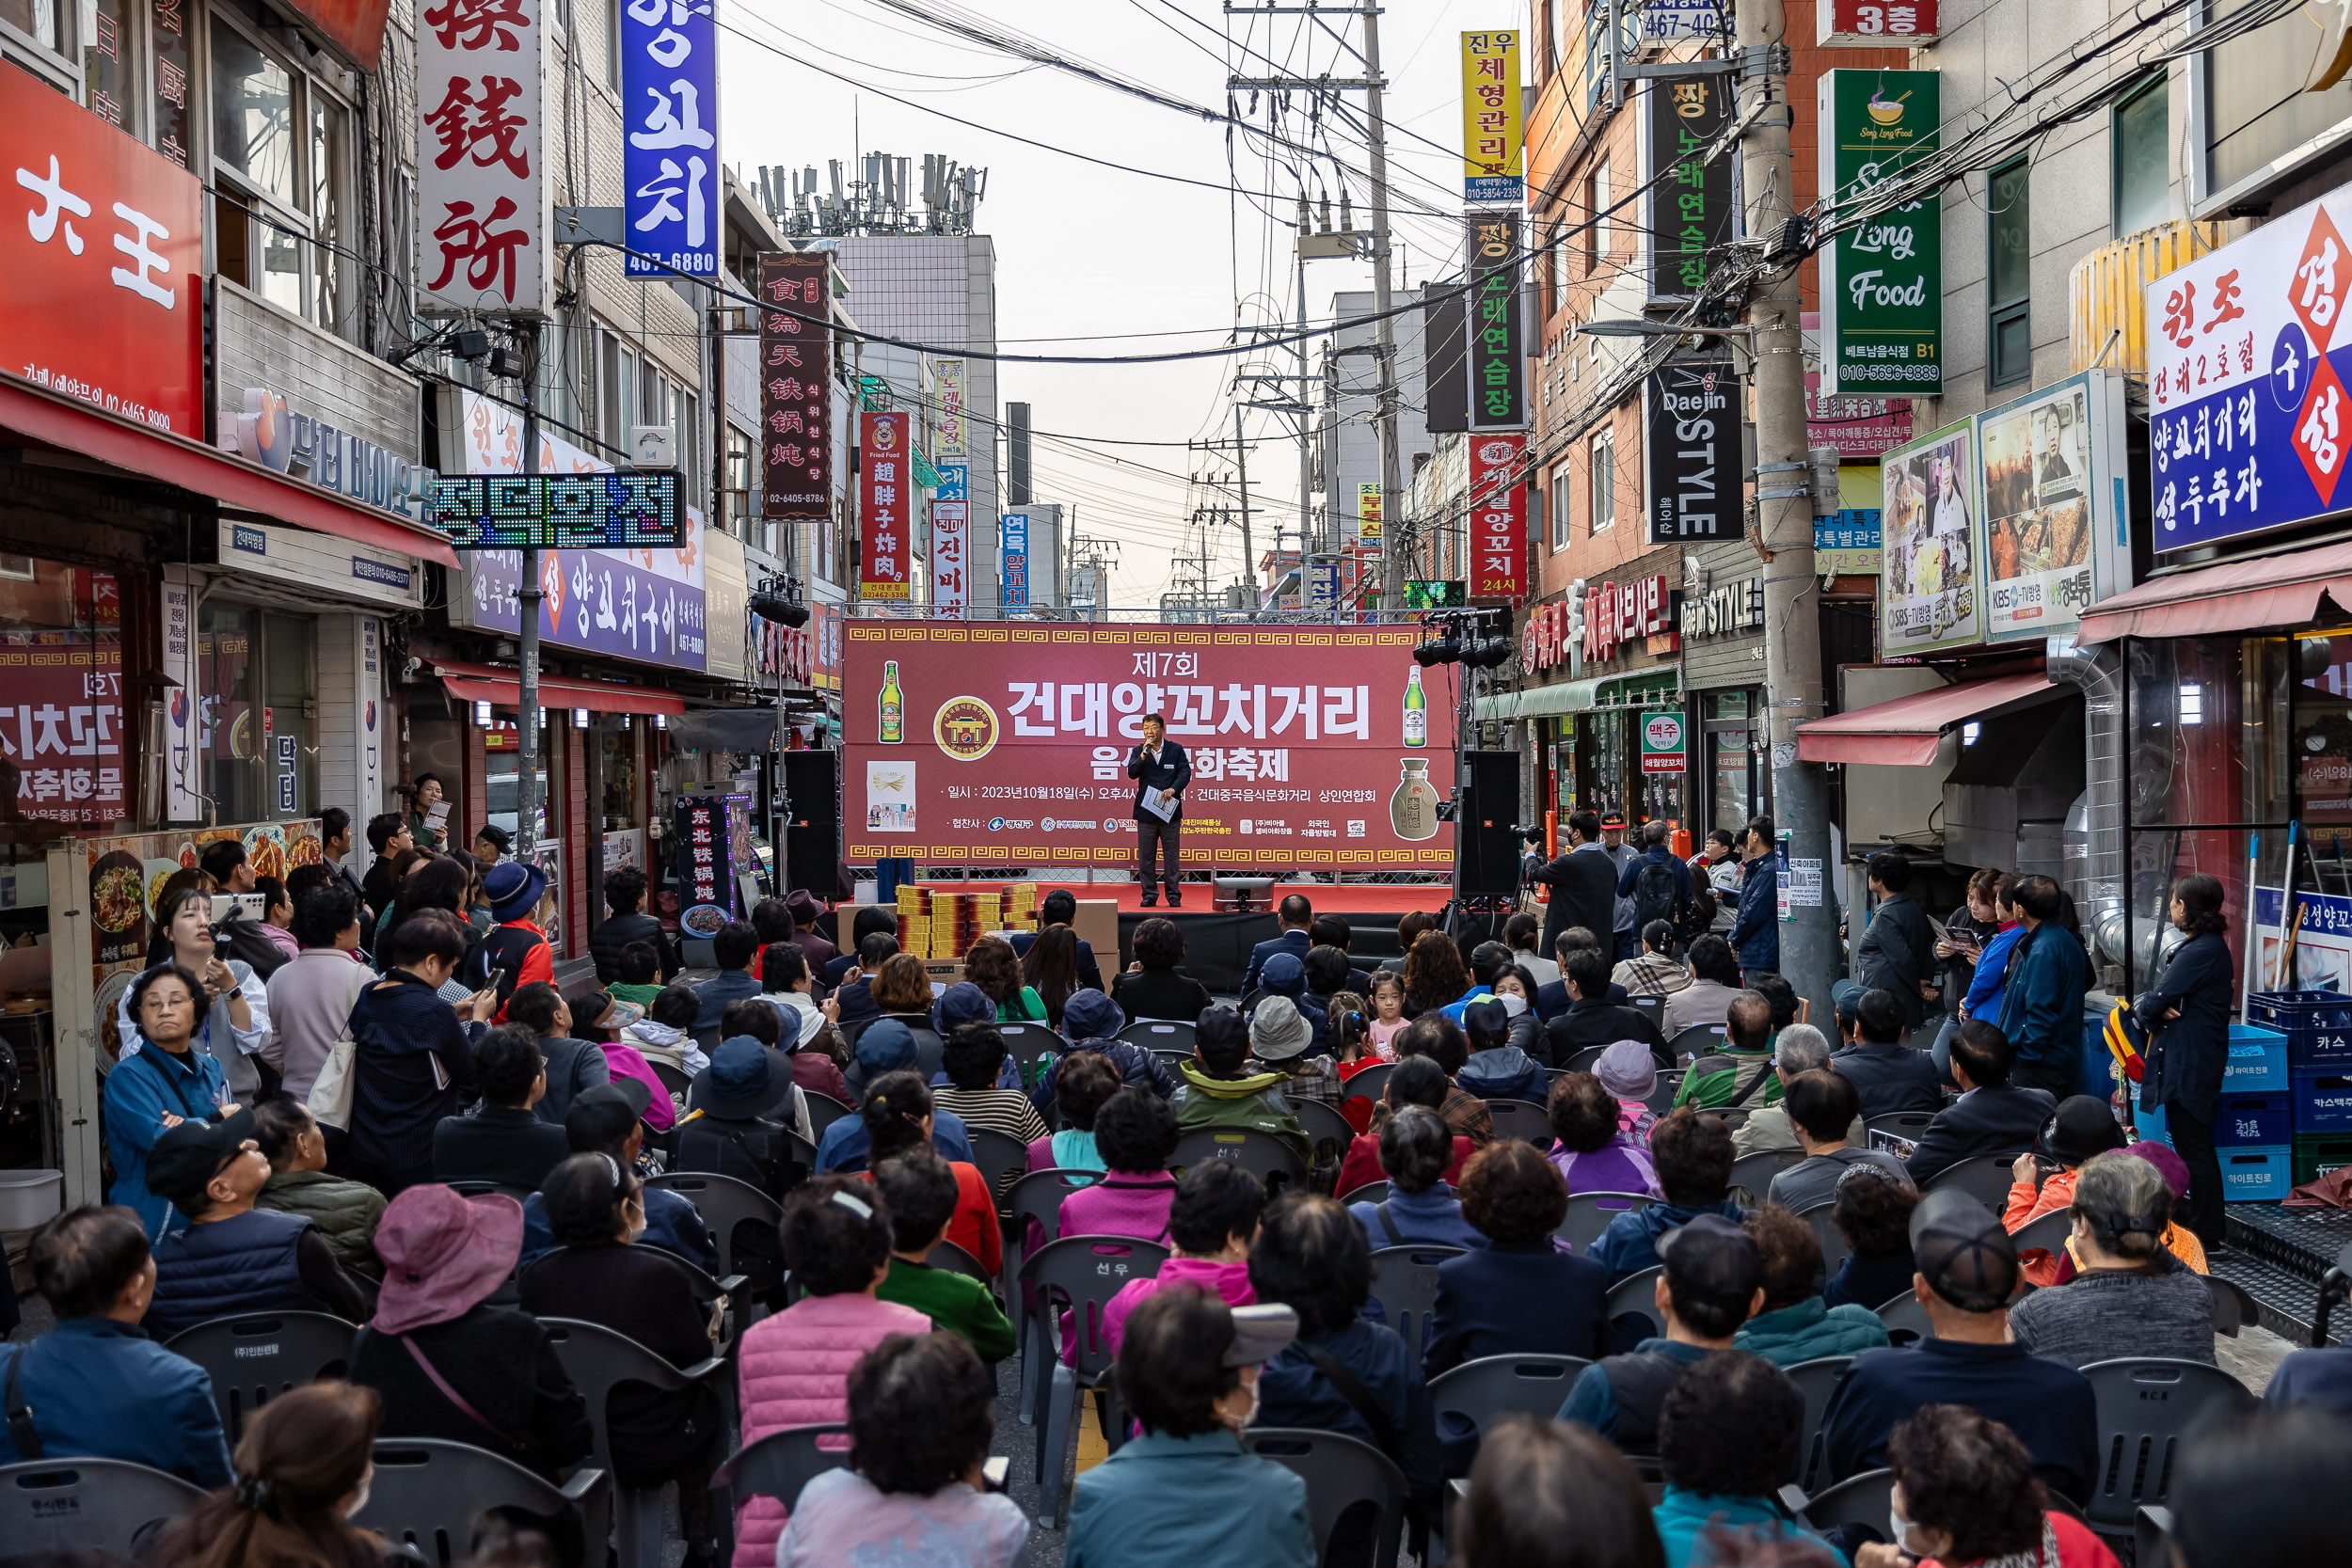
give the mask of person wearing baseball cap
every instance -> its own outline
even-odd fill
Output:
[[[189,1327],[221,1317],[277,1311],[321,1311],[356,1322],[373,1309],[373,1287],[345,1272],[309,1217],[256,1208],[256,1199],[272,1173],[254,1138],[252,1112],[241,1109],[216,1122],[183,1120],[162,1134],[148,1154],[148,1184],[194,1223],[154,1243],[156,1280],[144,1325],[158,1343]]]
[[[1867,1352],[1857,1358],[1823,1415],[1827,1483],[1885,1465],[1891,1430],[1924,1405],[1963,1403],[2009,1427],[2032,1453],[2036,1474],[2049,1486],[2079,1503],[2087,1499],[2098,1468],[2099,1436],[2095,1399],[2090,1382],[2067,1365],[2036,1357],[2010,1338],[2008,1307],[2023,1280],[2016,1248],[1999,1218],[1971,1196],[1949,1188],[1926,1195],[1913,1212],[1909,1230],[1916,1269],[1913,1292],[1930,1318],[1933,1336],[1914,1346]]]
[[[1656,1456],[1661,1407],[1683,1370],[1711,1353],[1732,1349],[1736,1332],[1764,1303],[1762,1263],[1754,1240],[1736,1220],[1710,1213],[1694,1217],[1658,1240],[1663,1267],[1654,1285],[1654,1302],[1666,1325],[1665,1336],[1643,1338],[1633,1352],[1605,1357],[1581,1370],[1557,1418],[1585,1424],[1632,1456]]]
[[[643,1149],[645,1114],[653,1097],[640,1080],[624,1077],[581,1092],[565,1114],[564,1131],[571,1154],[593,1153],[607,1155],[626,1168],[634,1168]],[[690,1199],[668,1189],[647,1186],[642,1195],[645,1229],[640,1241],[687,1259],[714,1277],[721,1272],[718,1244]],[[558,1243],[537,1193],[525,1199],[522,1264],[526,1267]]]
[[[2105,1099],[2078,1094],[2060,1101],[2029,1152],[2019,1155],[2011,1165],[2012,1184],[2002,1220],[2013,1231],[2044,1214],[2073,1207],[2079,1167],[2100,1153],[2122,1148],[2130,1141]],[[2045,1250],[2028,1249],[2023,1256],[2023,1275],[2039,1289],[2058,1283],[2058,1260]],[[2043,1178],[2044,1164],[2059,1166],[2056,1173]]]

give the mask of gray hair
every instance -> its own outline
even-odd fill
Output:
[[[1645,843],[1653,846],[1663,846],[1670,836],[1670,826],[1664,819],[1659,818],[1644,824],[1642,831]]]
[[[2172,1198],[2161,1173],[2149,1161],[2119,1149],[2096,1155],[2080,1168],[2073,1199],[2073,1212],[2089,1226],[2091,1241],[2101,1252],[2137,1261],[2153,1256],[2170,1221]]]
[[[1379,1144],[1380,1163],[1394,1189],[1408,1195],[1425,1192],[1435,1185],[1452,1162],[1453,1132],[1446,1123],[1434,1112],[1423,1106],[1407,1106],[1394,1112],[1382,1132]]]
[[[1793,1023],[1779,1031],[1775,1044],[1774,1060],[1782,1074],[1792,1077],[1801,1072],[1820,1069],[1829,1067],[1831,1048],[1822,1031],[1808,1023]]]

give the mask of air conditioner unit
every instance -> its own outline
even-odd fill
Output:
[[[659,425],[639,425],[630,427],[628,446],[629,466],[644,468],[664,468],[676,467],[676,437],[671,427]]]

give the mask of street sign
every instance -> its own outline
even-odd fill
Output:
[[[1659,710],[1641,715],[1641,764],[1644,774],[1683,772],[1686,767],[1683,721],[1679,711]]]
[[[678,548],[684,542],[685,515],[677,469],[580,474],[443,476],[433,483],[430,521],[449,534],[452,547],[459,550]]]

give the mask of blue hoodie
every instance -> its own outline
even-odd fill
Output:
[[[1638,1211],[1618,1215],[1587,1250],[1586,1256],[1611,1268],[1614,1281],[1661,1263],[1655,1243],[1664,1233],[1705,1212],[1722,1215],[1735,1224],[1744,1223],[1744,1212],[1737,1203],[1727,1198],[1713,1205],[1683,1205],[1667,1202],[1654,1203]]]

